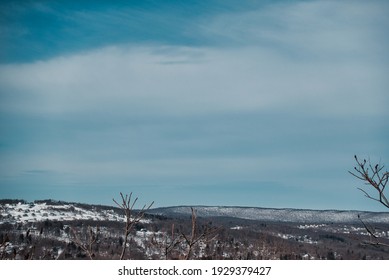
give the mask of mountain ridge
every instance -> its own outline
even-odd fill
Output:
[[[380,212],[349,210],[321,210],[305,209],[283,208],[272,208],[241,206],[217,206],[189,205],[176,206],[160,207],[147,210],[147,214],[171,217],[185,217],[191,215],[191,208],[194,208],[198,217],[209,218],[215,218],[219,217],[271,222],[322,223],[360,223],[360,219],[366,222],[383,223],[389,224],[389,212]],[[1,209],[0,214],[1,221],[10,220],[18,222],[34,221],[47,219],[52,220],[86,219],[101,220],[107,219],[119,221],[123,219],[120,209],[114,206],[101,205],[51,200],[37,200],[33,202],[28,202],[24,200],[18,200],[2,199],[0,202]]]
[[[151,208],[151,210],[160,209],[164,209],[182,207],[194,208],[201,207],[214,207],[227,208],[225,207],[232,208],[252,208],[261,209],[284,210],[309,211],[327,211],[348,212],[352,212],[375,213],[379,214],[384,213],[389,213],[384,211],[361,210],[349,209],[336,209],[332,208],[328,209],[320,209],[304,208],[282,207],[272,207],[250,206],[228,205],[204,205],[200,204],[188,205],[182,204],[184,205],[179,205],[163,206],[159,207]],[[52,199],[39,199],[30,201],[23,199],[0,199],[0,205],[11,202],[21,202],[27,204],[36,203],[40,203],[44,202],[51,205],[60,204],[68,204],[81,205],[93,207],[112,208],[119,208],[113,204],[111,205],[82,202],[68,201]],[[134,208],[134,210],[142,210],[138,209]]]
[[[324,223],[351,223],[360,222],[358,215],[365,221],[383,223],[389,223],[389,213],[385,212],[358,211],[356,210],[319,210],[305,209],[283,208],[270,208],[256,207],[234,206],[204,206],[199,205],[195,206],[175,206],[154,208],[149,210],[148,213],[166,216],[187,216],[191,214],[191,207],[196,210],[197,216],[202,217],[228,217],[252,220],[282,222],[291,222]]]

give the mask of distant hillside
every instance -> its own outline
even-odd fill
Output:
[[[358,214],[366,222],[384,223],[389,224],[389,213],[383,212],[348,211],[330,210],[283,209],[250,207],[210,206],[192,206],[196,211],[198,216],[206,218],[211,217],[216,217],[235,218],[268,222],[317,223],[361,223],[358,219]],[[30,203],[23,200],[5,200],[0,200],[0,223],[9,222],[32,222],[46,220],[68,221],[72,220],[119,221],[123,221],[124,218],[121,211],[116,207],[112,206],[96,205],[49,200],[38,200]],[[171,207],[155,208],[146,212],[149,214],[170,217],[190,216],[191,212],[191,206],[175,206]]]
[[[193,206],[196,210],[199,217],[230,217],[243,219],[263,221],[282,222],[313,223],[354,223],[359,222],[358,215],[365,221],[379,223],[389,223],[389,213],[381,212],[350,211],[328,210],[316,210],[294,209],[281,209],[269,208],[247,207],[206,206]],[[161,215],[169,217],[191,214],[190,206],[178,206],[176,207],[172,207],[158,208],[150,210],[149,213]]]
[[[100,221],[124,221],[124,218],[122,214],[117,208],[113,207],[75,203],[51,200],[38,200],[30,203],[22,200],[0,200],[0,223],[31,222],[36,222],[48,220],[57,221],[89,220]]]
[[[190,206],[180,206],[150,209],[139,222],[132,227],[127,244],[123,243],[127,234],[124,230],[125,220],[123,210],[113,206],[94,205],[50,200],[42,200],[31,202],[7,199],[0,202],[0,259],[120,259],[122,247],[128,248],[125,259],[185,259],[187,255],[192,259],[236,260],[245,259],[261,260],[266,259],[376,259],[389,259],[389,247],[371,245],[371,238],[363,223],[358,220],[358,214],[374,233],[376,242],[389,245],[389,213],[326,210],[324,211],[297,209],[279,209],[248,207],[206,206],[194,206],[198,218],[193,229]],[[187,237],[192,235],[201,237],[193,247],[188,246]]]

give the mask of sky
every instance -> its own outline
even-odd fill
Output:
[[[119,193],[131,193],[139,198],[139,206],[155,201],[154,207],[181,205],[212,205],[386,211],[378,202],[367,199],[357,188],[362,187],[373,195],[373,191],[348,173],[355,166],[354,155],[370,159],[372,163],[389,164],[389,78],[389,1],[236,1],[224,0],[196,1],[0,1],[0,198],[51,199],[113,205],[112,198],[120,198]]]

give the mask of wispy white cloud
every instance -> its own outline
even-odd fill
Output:
[[[269,110],[280,110],[328,114],[377,114],[386,113],[382,105],[386,98],[386,82],[381,68],[376,68],[364,63],[358,63],[358,57],[346,63],[311,62],[300,63],[286,59],[260,49],[219,50],[207,49],[169,49],[176,54],[158,52],[154,49],[144,48],[118,48],[114,47],[74,56],[57,58],[49,61],[25,65],[0,66],[0,77],[3,89],[1,110],[18,110],[23,112],[48,113],[58,114],[63,113],[111,111],[127,114],[135,113],[158,114],[189,114]],[[199,60],[193,55],[201,55]]]
[[[281,53],[294,55],[299,60],[307,57],[311,59],[321,59],[336,61],[350,55],[364,55],[363,59],[370,59],[375,56],[384,54],[371,51],[376,49],[384,50],[382,43],[387,44],[385,27],[389,22],[385,15],[389,5],[383,1],[368,2],[364,1],[343,2],[335,1],[298,1],[296,2],[278,2],[254,10],[237,13],[232,12],[223,14],[216,17],[207,25],[203,25],[204,31],[222,42],[230,41],[240,45],[251,45],[255,44],[270,48]]]

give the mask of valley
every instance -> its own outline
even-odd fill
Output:
[[[209,206],[178,206],[176,207],[156,208],[148,210],[139,222],[135,223],[128,236],[124,259],[290,259],[389,259],[389,247],[373,243],[389,244],[389,213],[353,211],[257,208],[253,207]],[[125,217],[122,209],[113,206],[93,205],[47,200],[28,202],[21,200],[0,200],[0,259],[119,259],[124,240]],[[374,233],[375,238],[369,233],[366,227]],[[196,217],[193,221],[191,208]]]

